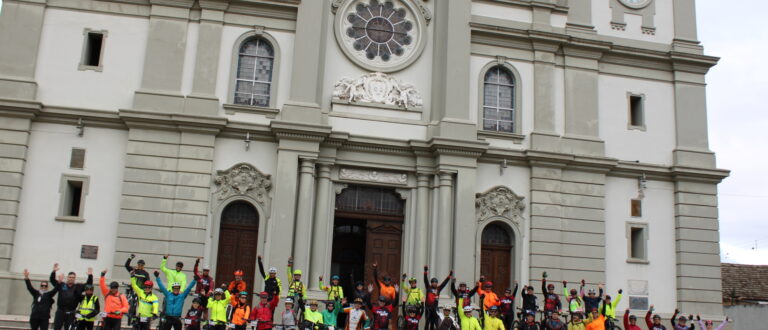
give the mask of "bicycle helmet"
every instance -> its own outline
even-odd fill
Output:
[[[234,273],[235,276],[243,276],[244,272],[243,274],[243,271],[238,269],[238,271],[237,269]]]
[[[174,282],[171,286],[173,288],[177,288],[175,287],[181,288],[181,284],[177,282]]]
[[[629,318],[630,320],[634,319],[635,320],[638,318],[634,315],[630,315]]]
[[[85,284],[83,290],[86,291],[90,290],[94,290],[94,289],[93,285],[89,284]]]
[[[225,291],[221,288],[216,288],[214,291],[214,295],[219,294],[223,294],[224,292]]]
[[[302,271],[297,269],[298,270],[294,270],[293,272],[293,275],[302,275]]]
[[[492,306],[489,308],[489,311],[498,311],[498,306],[494,306],[496,305]]]
[[[432,279],[431,277],[430,283],[437,283],[439,282],[437,278],[433,277]]]
[[[338,275],[334,275],[330,278],[333,280],[340,280],[340,277]]]
[[[554,289],[555,285],[554,287],[554,284],[550,283],[547,285],[547,289]]]
[[[378,301],[385,302],[387,302],[387,298],[383,296],[379,296],[378,299]]]
[[[363,300],[362,299],[358,297],[359,298],[355,298],[354,301],[355,304],[362,304],[363,302]]]
[[[115,289],[119,288],[119,283],[115,281],[112,281],[109,285],[109,286],[111,289]]]
[[[247,297],[248,295],[249,294],[245,291],[241,291],[240,293],[239,291],[239,296],[243,297],[241,296],[243,296]]]
[[[287,304],[288,303],[293,304],[294,302],[295,301],[291,298],[289,297],[287,298],[286,298],[284,302]]]
[[[409,283],[412,283],[417,282],[417,279],[413,277],[409,278]]]
[[[183,267],[184,264],[182,263],[184,262],[178,261],[176,264],[177,267]]]
[[[486,281],[484,284],[485,287],[492,287],[493,285],[494,284],[490,281]]]
[[[268,296],[269,296],[267,292],[263,291],[261,292],[260,292],[259,296],[262,298],[268,298]]]
[[[153,282],[149,280],[148,280],[144,282],[144,287],[147,288],[152,288],[153,286]]]
[[[145,261],[142,259],[141,259],[137,261],[137,264],[141,265],[145,265]]]
[[[202,300],[201,299],[196,297],[196,299],[195,297],[192,301],[193,305],[194,303],[201,304],[202,302]]]
[[[309,304],[311,306],[317,306],[318,304],[317,300],[313,300],[315,299],[311,300],[310,299]]]
[[[473,307],[471,306],[465,306],[463,309],[463,310],[466,314],[466,312],[471,312],[473,311]]]
[[[269,273],[277,273],[277,268],[275,267],[270,267],[269,269]]]
[[[205,270],[210,270],[210,265],[206,265],[208,264],[204,265],[202,269]]]

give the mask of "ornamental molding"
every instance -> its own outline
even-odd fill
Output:
[[[370,170],[358,169],[342,168],[339,173],[339,178],[346,180],[360,181],[380,183],[391,184],[407,184],[407,174],[403,173],[383,171]]]
[[[262,206],[267,207],[270,200],[269,193],[272,184],[270,175],[266,175],[248,163],[238,163],[226,170],[218,170],[214,179],[214,183],[217,188],[213,193],[217,200],[223,200],[233,196],[246,196],[250,197]]]
[[[522,219],[523,210],[525,209],[524,197],[519,196],[510,189],[504,186],[496,186],[482,193],[477,193],[475,202],[476,210],[476,217],[479,222],[490,217],[499,216],[511,219],[515,224],[519,224],[520,219]]]
[[[352,104],[361,103],[372,103],[392,106],[408,110],[422,107],[423,101],[421,94],[415,88],[412,84],[401,82],[393,77],[381,72],[372,72],[355,79],[344,77],[334,85],[333,98],[336,101],[340,101]]]

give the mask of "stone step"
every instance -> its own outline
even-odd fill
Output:
[[[28,316],[20,315],[0,315],[0,329],[10,329],[14,330],[21,329],[29,329],[29,325]],[[126,321],[124,319],[121,329],[126,330],[131,330],[132,328],[128,326]],[[53,328],[53,318],[51,318],[49,328]],[[153,325],[156,326],[156,324]]]

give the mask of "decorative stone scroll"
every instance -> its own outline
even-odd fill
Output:
[[[516,224],[522,217],[522,213],[525,207],[524,198],[515,194],[511,189],[503,186],[497,186],[490,189],[485,192],[476,194],[476,217],[478,221],[494,216],[500,216],[512,219]]]
[[[238,195],[243,195],[252,197],[258,203],[264,205],[268,202],[268,194],[271,188],[271,176],[263,173],[251,165],[246,163],[239,163],[226,170],[218,171],[214,179],[214,183],[217,187],[216,191],[212,194],[219,200],[223,200],[231,196]]]
[[[343,78],[334,85],[334,89],[333,96],[334,100],[343,101],[350,103],[375,103],[393,106],[406,109],[420,108],[423,104],[423,100],[421,95],[411,84],[403,83],[392,77],[380,72],[374,72],[362,76],[356,79],[347,78]]]
[[[381,171],[344,168],[340,170],[339,177],[341,179],[381,183],[396,184],[407,184],[407,174],[403,173]]]

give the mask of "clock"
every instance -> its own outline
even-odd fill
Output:
[[[630,8],[635,9],[640,9],[646,7],[653,0],[619,0],[622,4]]]

